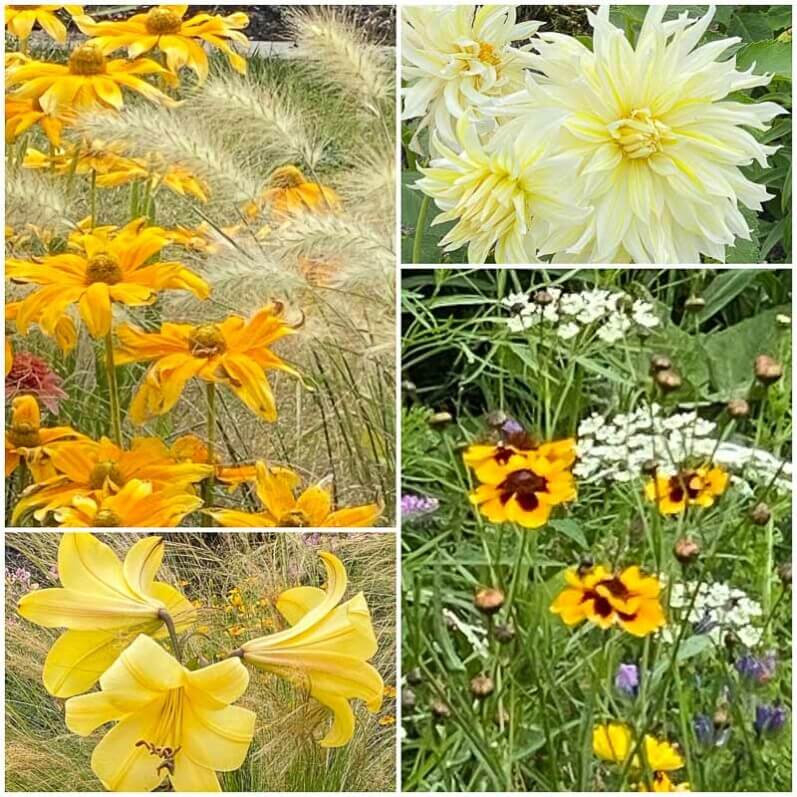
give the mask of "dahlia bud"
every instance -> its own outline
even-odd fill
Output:
[[[488,426],[495,429],[500,429],[505,422],[509,419],[506,413],[500,410],[495,410],[490,412],[485,416],[485,420]]]
[[[697,542],[687,537],[678,539],[675,543],[673,551],[676,558],[682,565],[686,565],[695,561],[699,556],[701,552],[701,547]]]
[[[641,470],[644,475],[652,477],[657,473],[658,469],[658,464],[655,459],[647,459],[642,463]]]
[[[478,591],[474,598],[474,604],[478,610],[487,615],[492,615],[499,611],[502,607],[504,602],[504,593],[500,590],[496,588],[483,588]]]
[[[449,706],[442,700],[438,699],[434,699],[431,704],[431,710],[433,714],[437,719],[444,720],[449,718],[451,713]]]
[[[759,526],[763,526],[767,524],[771,518],[772,514],[770,509],[767,504],[763,502],[759,502],[750,512],[749,516],[752,523]]]
[[[490,676],[483,674],[474,677],[470,682],[470,690],[473,696],[479,699],[487,698],[494,690],[494,681]]]
[[[494,631],[495,637],[498,642],[502,644],[508,644],[515,638],[515,630],[511,625],[505,624],[499,624],[495,626]]]
[[[682,380],[680,374],[674,369],[666,369],[658,371],[655,375],[655,382],[663,393],[669,393],[678,390],[682,385]]]
[[[453,416],[448,411],[443,411],[432,414],[427,423],[432,427],[437,429],[441,429],[447,426],[453,420]]]
[[[704,308],[706,303],[704,298],[697,296],[693,295],[688,298],[685,303],[685,309],[690,312],[698,312]]]
[[[782,365],[772,358],[767,355],[761,354],[755,358],[754,370],[755,376],[758,381],[767,386],[776,382],[783,376],[783,369]]]
[[[790,589],[792,584],[792,563],[790,561],[782,564],[777,568],[777,572],[782,584],[785,589]]]
[[[423,681],[423,676],[420,668],[417,667],[410,670],[407,674],[406,678],[408,683],[413,686],[419,686]]]
[[[650,362],[650,371],[651,375],[655,375],[658,371],[669,370],[673,368],[672,361],[666,355],[656,354],[651,357]]]
[[[746,418],[750,412],[750,407],[747,401],[743,399],[733,399],[726,404],[726,409],[731,418],[736,419]]]
[[[553,295],[546,290],[540,290],[535,292],[532,296],[532,301],[536,304],[543,306],[551,304],[554,300]]]
[[[401,694],[401,706],[403,711],[412,711],[416,705],[416,697],[414,691],[410,688],[403,688]]]

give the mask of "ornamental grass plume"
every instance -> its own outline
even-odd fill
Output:
[[[167,623],[172,623],[176,633],[185,630],[195,621],[196,609],[178,590],[168,584],[154,580],[163,558],[164,546],[162,538],[153,536],[143,538],[130,547],[123,564],[110,547],[88,533],[69,532],[61,537],[58,550],[58,578],[64,586],[32,591],[20,599],[17,609],[22,617],[46,628],[67,628],[51,648],[45,661],[42,677],[47,691],[57,697],[69,697],[89,690],[133,639],[142,633],[164,638],[168,633]]]
[[[355,718],[350,703],[354,699],[364,700],[370,713],[378,713],[383,699],[384,685],[381,676],[368,661],[376,653],[377,645],[366,600],[362,591],[342,604],[348,581],[345,568],[338,558],[327,552],[319,552],[327,572],[326,590],[308,586],[293,588],[282,593],[275,606],[292,627],[283,631],[248,641],[233,653],[246,663],[295,682],[333,712],[333,723],[320,743],[322,747],[340,747],[348,744],[354,734]]]
[[[740,102],[729,98],[736,92],[769,84],[772,76],[737,70],[734,57],[718,61],[722,53],[741,40],[735,36],[698,45],[714,17],[714,6],[697,20],[684,10],[676,19],[665,22],[666,5],[650,5],[635,45],[611,22],[609,5],[600,5],[596,13],[586,12],[593,31],[591,49],[570,36],[540,33],[534,44],[533,68],[539,75],[528,73],[526,89],[497,102],[495,112],[500,118],[517,117],[502,126],[501,134],[513,140],[536,142],[539,115],[545,111],[563,114],[559,150],[580,161],[570,177],[578,183],[578,196],[595,210],[585,223],[575,221],[585,235],[569,243],[561,240],[556,260],[589,262],[700,263],[702,255],[724,262],[726,247],[751,237],[742,206],[758,212],[771,196],[764,187],[745,177],[740,168],[755,162],[764,169],[777,147],[760,143],[750,131],[766,131],[774,117],[787,111],[775,102]]]

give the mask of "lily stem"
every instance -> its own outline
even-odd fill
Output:
[[[203,484],[203,500],[206,508],[212,505],[215,479],[215,443],[216,421],[216,384],[209,381],[206,386],[207,410],[207,438],[208,460],[213,469]],[[209,515],[203,513],[203,526],[214,526],[213,518]]]
[[[174,622],[170,614],[164,609],[160,609],[158,612],[158,616],[164,623],[168,631],[172,647],[176,658],[178,662],[182,663],[181,649]]]
[[[122,443],[122,437],[120,407],[118,388],[113,352],[113,341],[111,328],[110,327],[105,337],[106,359],[106,366],[110,398],[110,406],[112,433],[116,444],[121,447]]]
[[[412,253],[412,260],[413,264],[421,262],[421,252],[426,223],[426,218],[430,201],[429,195],[424,195],[422,200],[417,219],[415,229]]]

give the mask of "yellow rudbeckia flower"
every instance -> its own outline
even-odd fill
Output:
[[[81,111],[98,107],[120,110],[124,105],[123,87],[133,91],[156,103],[173,106],[175,101],[139,76],[144,75],[157,75],[168,81],[174,81],[174,76],[152,59],[140,59],[133,61],[119,59],[108,61],[98,46],[90,41],[77,45],[73,50],[66,65],[42,61],[30,61],[7,73],[7,88],[19,86],[12,95],[20,99],[36,99],[44,112],[54,115],[65,108]]]
[[[66,28],[55,12],[64,9],[73,17],[83,15],[83,7],[76,5],[41,5],[37,6],[17,5],[6,5],[4,10],[5,18],[5,25],[9,33],[24,41],[29,38],[34,26],[38,24],[52,39],[61,44],[66,42],[67,33]]]
[[[100,678],[101,691],[72,698],[65,705],[67,728],[83,737],[107,722],[117,723],[96,746],[91,757],[92,769],[107,790],[139,792],[155,790],[167,777],[175,792],[221,791],[216,771],[234,771],[242,765],[254,734],[256,716],[254,712],[231,704],[241,697],[248,685],[249,674],[239,660],[233,658],[193,671],[187,669],[148,636],[140,635],[119,657]]]
[[[251,221],[265,208],[276,220],[284,220],[306,211],[332,212],[340,208],[340,197],[331,187],[307,180],[301,170],[291,165],[277,168],[270,176],[266,187],[257,199],[246,206],[243,212]]]
[[[205,42],[224,52],[233,68],[242,74],[246,72],[246,60],[230,47],[229,41],[248,45],[248,38],[240,31],[248,25],[249,19],[245,13],[238,12],[225,16],[202,13],[184,20],[189,5],[160,5],[124,20],[96,22],[89,16],[82,16],[74,20],[82,32],[91,37],[93,42],[107,54],[126,47],[129,58],[133,58],[156,49],[165,54],[167,66],[176,74],[181,67],[190,67],[202,81],[208,76],[208,59],[201,43]]]
[[[565,624],[572,626],[586,619],[605,630],[615,625],[636,636],[642,637],[654,632],[665,624],[664,612],[660,603],[661,584],[656,577],[644,575],[637,566],[628,567],[622,573],[614,574],[599,565],[584,572],[574,569],[569,570],[564,574],[568,586],[556,599],[550,608],[553,613],[560,615]]]
[[[159,332],[149,333],[128,325],[122,325],[117,331],[120,346],[114,355],[117,364],[154,360],[130,406],[130,417],[136,423],[143,423],[152,417],[166,413],[175,405],[188,381],[195,377],[208,382],[228,385],[245,404],[263,420],[274,421],[277,416],[275,400],[266,375],[267,371],[277,369],[298,377],[298,372],[270,350],[272,344],[296,330],[281,317],[282,305],[275,303],[259,309],[248,321],[239,316],[232,316],[221,322],[199,325],[164,323]]]
[[[77,331],[74,323],[69,316],[63,315],[55,322],[54,326],[49,332],[64,354],[68,354],[74,347],[77,341]],[[5,305],[5,321],[16,321],[22,301],[10,302]],[[42,308],[42,310],[38,317],[31,318],[29,323],[38,323],[40,317],[46,308]]]
[[[135,479],[151,483],[154,490],[160,492],[181,489],[193,496],[190,486],[208,477],[214,469],[209,465],[178,461],[170,456],[167,446],[158,438],[135,438],[129,450],[122,449],[104,436],[100,441],[67,441],[51,452],[51,461],[57,475],[29,488],[15,507],[11,522],[16,523],[27,511],[34,510],[34,518],[43,522],[49,512],[70,507],[75,496],[92,499],[101,503],[105,494],[116,492]]]
[[[69,114],[63,112],[56,115],[51,115],[43,111],[37,99],[33,98],[21,99],[11,95],[5,95],[5,131],[7,143],[12,143],[36,124],[40,125],[49,142],[55,147],[60,147],[63,128],[71,119]]]
[[[377,645],[366,600],[362,592],[340,605],[347,586],[347,576],[343,564],[332,553],[322,552],[321,556],[327,571],[326,591],[313,587],[297,587],[281,594],[275,605],[291,626],[283,631],[248,641],[234,652],[246,662],[284,678],[294,679],[309,690],[309,694],[333,712],[333,724],[320,743],[324,747],[339,747],[348,743],[354,734],[355,720],[349,700],[362,699],[371,713],[379,711],[382,702],[384,686],[381,676],[367,661],[376,653]]]
[[[67,628],[50,650],[44,663],[43,680],[46,690],[57,697],[69,697],[88,690],[109,667],[134,637],[140,634],[168,635],[163,616],[168,614],[177,632],[185,630],[196,620],[196,609],[176,588],[154,579],[163,559],[164,543],[160,537],[152,536],[141,539],[131,547],[122,563],[111,548],[89,533],[68,532],[61,537],[58,554],[58,574],[62,587],[36,590],[25,595],[19,600],[18,613],[25,619],[48,628]]]
[[[300,482],[300,476],[287,468],[269,468],[261,461],[256,466],[256,492],[263,506],[263,512],[253,513],[230,509],[205,510],[224,527],[301,527],[310,528],[333,527],[370,527],[381,514],[381,507],[376,503],[333,510],[331,491],[319,484],[308,487],[296,497],[295,492]],[[235,483],[235,476],[223,479]]]
[[[684,469],[673,475],[658,474],[645,485],[645,493],[648,500],[657,503],[660,513],[665,515],[682,513],[690,506],[710,507],[726,489],[729,481],[729,476],[722,468],[701,466],[693,469]]]
[[[150,482],[133,479],[114,494],[95,496],[73,496],[71,506],[54,511],[56,520],[61,527],[120,527],[169,528],[177,526],[185,516],[198,509],[202,504],[202,500],[179,487],[160,491],[155,490]]]
[[[146,227],[146,219],[140,218],[117,231],[113,228],[98,228],[90,232],[70,236],[70,244],[77,252],[47,256],[35,262],[11,258],[6,261],[6,276],[14,281],[42,286],[22,300],[17,313],[17,325],[20,333],[25,334],[30,323],[36,321],[46,334],[53,336],[58,321],[69,306],[76,303],[91,335],[96,338],[107,335],[111,327],[113,303],[139,306],[153,304],[160,290],[173,289],[188,290],[200,299],[208,298],[210,291],[208,283],[179,262],[147,262],[171,242],[166,231],[158,227]]]
[[[68,426],[49,427],[41,427],[41,414],[39,406],[35,398],[29,395],[22,395],[13,399],[10,423],[6,431],[5,440],[5,476],[12,475],[22,460],[27,465],[34,480],[38,482],[57,475],[49,457],[53,447],[58,441],[73,440],[87,440],[88,438]]]

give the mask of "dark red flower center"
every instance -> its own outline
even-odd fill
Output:
[[[671,477],[668,482],[668,491],[670,500],[675,503],[679,503],[686,498],[689,500],[695,500],[700,494],[700,489],[696,489],[691,486],[691,482],[698,474],[694,471],[683,471]]]
[[[530,512],[537,508],[539,504],[537,493],[547,492],[548,484],[546,479],[529,469],[523,469],[512,472],[498,487],[502,503],[506,504],[513,495],[524,511]]]

